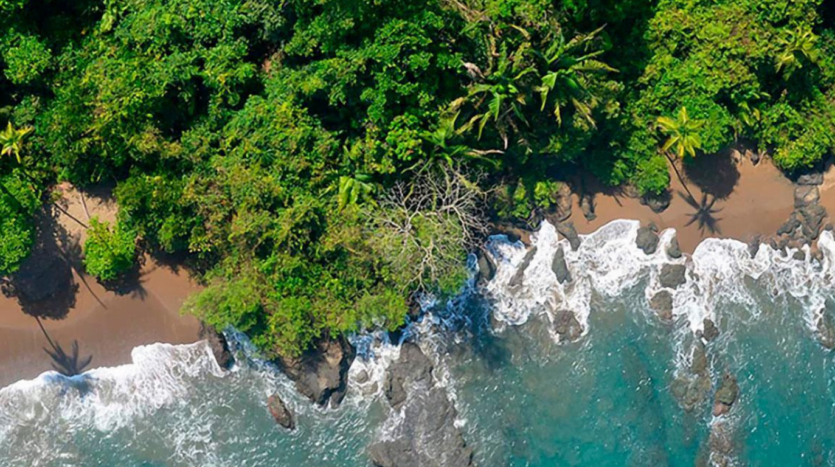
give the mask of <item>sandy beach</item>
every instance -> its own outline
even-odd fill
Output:
[[[89,194],[82,200],[79,192],[65,186],[57,206],[46,206],[40,215],[37,246],[19,274],[2,282],[3,293],[0,297],[0,387],[18,380],[33,378],[46,371],[67,365],[74,371],[85,371],[93,368],[131,363],[131,352],[134,347],[159,342],[177,344],[194,342],[200,339],[200,322],[192,316],[180,316],[179,310],[185,298],[199,288],[184,269],[160,263],[146,255],[136,274],[119,287],[104,287],[96,279],[85,274],[79,257],[86,230],[83,226],[89,217],[96,216],[103,220],[113,220],[116,212],[115,204],[109,197]]]

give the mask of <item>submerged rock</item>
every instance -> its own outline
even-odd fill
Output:
[[[705,318],[703,321],[703,328],[698,334],[699,336],[704,338],[706,341],[710,342],[716,339],[720,334],[719,330],[711,319]]]
[[[523,258],[517,270],[513,276],[508,283],[508,287],[517,287],[522,285],[524,278],[524,274],[526,270],[529,266],[531,262],[537,251],[537,247],[533,245],[527,252]]]
[[[556,225],[556,229],[560,235],[567,239],[572,249],[576,251],[580,247],[581,241],[574,226],[573,222],[567,222],[565,223],[559,223]]]
[[[662,290],[653,296],[650,301],[650,306],[662,320],[671,320],[673,316],[673,295],[668,291]]]
[[[659,242],[659,238],[653,225],[639,228],[636,239],[636,246],[648,255],[655,253]]]
[[[201,323],[200,338],[205,339],[212,353],[221,369],[228,370],[235,363],[227,341],[224,335],[205,323]]]
[[[404,403],[407,397],[406,385],[422,382],[430,382],[432,375],[433,365],[416,344],[408,342],[401,346],[399,359],[390,365],[385,375],[384,390],[385,396],[392,408],[397,409]]]
[[[320,405],[338,405],[344,397],[347,384],[347,376],[348,370],[355,356],[355,352],[353,348],[347,341],[339,339],[327,339],[319,342],[314,348],[304,352],[301,357],[293,359],[280,358],[276,362],[295,383],[297,390],[314,402]]]
[[[554,320],[554,329],[557,334],[570,340],[575,340],[581,337],[583,330],[582,326],[572,311],[565,309],[561,309],[556,312]]]
[[[295,425],[294,416],[291,410],[286,405],[279,395],[273,394],[268,399],[267,406],[271,414],[277,423],[288,430],[295,430]]]
[[[826,313],[817,320],[818,339],[822,346],[828,349],[835,349],[835,324],[830,314]]]
[[[466,467],[472,465],[472,448],[467,446],[459,430],[454,423],[457,413],[443,388],[433,387],[411,394],[403,408],[403,420],[386,438],[371,445],[368,452],[374,466],[379,467]]]
[[[661,269],[659,276],[659,281],[662,287],[675,289],[686,282],[686,268],[684,265],[676,264],[664,264]]]
[[[567,266],[565,259],[565,253],[563,248],[561,245],[557,250],[552,261],[551,268],[555,275],[559,283],[563,284],[572,280],[572,278]]]

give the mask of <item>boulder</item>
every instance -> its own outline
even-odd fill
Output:
[[[813,185],[805,185],[803,186],[796,186],[794,193],[794,204],[795,208],[800,208],[818,203],[820,197],[820,193],[818,187]]]
[[[801,223],[796,212],[794,212],[790,215],[789,219],[780,226],[777,231],[777,235],[783,235],[792,234],[797,228],[801,226]]]
[[[761,244],[762,243],[761,238],[758,234],[749,242],[748,247],[748,251],[751,258],[755,258]]]
[[[554,329],[557,334],[570,340],[575,340],[581,337],[583,330],[582,326],[576,317],[574,313],[569,310],[563,309],[556,312],[554,320]]]
[[[453,405],[442,388],[432,387],[415,391],[404,404],[402,420],[385,438],[376,442],[370,446],[368,452],[373,465],[377,467],[467,467],[472,465],[472,448],[467,446],[459,430],[454,423],[457,413]]]
[[[552,261],[551,268],[555,275],[559,283],[563,284],[572,280],[571,275],[566,263],[564,250],[561,245],[557,250]]]
[[[288,430],[295,430],[295,425],[294,416],[291,410],[288,408],[279,395],[273,394],[268,399],[267,406],[271,414],[277,423]]]
[[[669,321],[673,316],[673,295],[668,291],[662,290],[653,296],[650,301],[650,307],[654,310],[661,319]]]
[[[760,152],[758,151],[747,151],[747,152],[752,163],[756,166],[760,161],[762,157]]]
[[[571,216],[572,210],[572,195],[570,187],[565,183],[560,183],[556,199],[556,206],[553,219],[558,222],[562,222],[566,220]]]
[[[636,243],[637,247],[643,251],[648,255],[655,253],[659,242],[659,238],[656,232],[654,230],[652,225],[647,227],[642,227],[637,231]]]
[[[823,227],[823,221],[827,214],[825,209],[821,206],[817,204],[812,204],[798,210],[801,217],[802,233],[807,243],[810,243],[817,239],[821,232]]]
[[[681,258],[682,254],[677,238],[673,237],[666,249],[666,252],[669,257],[673,259]]]
[[[739,388],[735,377],[727,373],[725,373],[721,382],[714,396],[714,405],[713,412],[714,416],[719,416],[728,412],[738,397],[739,392]]]
[[[669,206],[671,202],[671,195],[669,191],[667,191],[659,195],[648,195],[641,197],[640,202],[644,205],[648,206],[652,211],[656,213],[660,213],[666,210]]]
[[[793,253],[792,258],[799,261],[804,261],[806,257],[805,252],[801,250],[798,250]]]
[[[224,335],[205,323],[201,323],[200,338],[205,340],[221,369],[228,370],[234,363],[234,359],[229,347],[228,342]]]
[[[347,384],[347,374],[355,355],[355,349],[344,339],[322,339],[313,348],[304,352],[301,357],[292,359],[280,358],[275,361],[295,384],[298,391],[317,404],[335,406],[339,404],[344,397]]]
[[[537,251],[537,247],[533,246],[526,253],[521,262],[517,270],[508,283],[508,287],[518,287],[522,285],[524,278],[524,274],[526,270],[529,266],[531,262]]]
[[[662,287],[674,289],[686,282],[686,266],[679,264],[664,264],[661,269],[659,276],[659,281]]]
[[[693,350],[690,368],[690,372],[696,375],[706,375],[707,373],[708,363],[705,346],[700,340],[696,340],[694,345]]]
[[[384,386],[384,393],[391,407],[398,410],[407,399],[407,386],[419,382],[431,382],[433,366],[431,362],[416,344],[408,342],[401,346],[399,359],[391,364],[386,371]]]
[[[589,195],[586,195],[580,198],[580,207],[583,214],[586,219],[590,221],[595,220],[597,217],[595,213],[595,206],[593,197]]]
[[[824,176],[823,172],[817,171],[812,172],[804,173],[797,177],[795,183],[800,186],[815,186],[822,185],[824,180]]]
[[[703,321],[703,329],[700,333],[700,336],[704,338],[706,341],[710,342],[716,339],[720,334],[719,330],[711,319],[705,318]]]
[[[566,222],[564,223],[558,223],[556,226],[558,233],[567,239],[572,249],[576,251],[580,247],[581,241],[574,226],[573,222]]]

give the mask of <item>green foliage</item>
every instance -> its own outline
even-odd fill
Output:
[[[695,157],[696,151],[702,148],[701,137],[700,139],[699,132],[705,123],[703,120],[694,120],[688,116],[686,107],[681,107],[677,113],[675,118],[663,116],[657,118],[657,124],[660,131],[666,135],[667,139],[661,149],[664,151],[671,151],[679,158],[683,158],[686,156]]]
[[[34,241],[35,231],[32,221],[32,216],[39,206],[39,198],[37,192],[33,190],[30,184],[23,180],[19,168],[5,177],[0,174],[0,276],[14,273],[29,254]]]
[[[6,37],[2,44],[3,48],[2,55],[5,66],[4,74],[9,81],[14,84],[27,84],[38,80],[51,63],[52,57],[50,50],[37,36],[29,35],[13,35]]]
[[[14,127],[10,120],[3,131],[0,131],[0,155],[5,156],[14,156],[19,165],[22,163],[21,154],[25,137],[33,130],[31,127],[17,128]]]
[[[101,222],[95,217],[90,220],[90,224],[87,232],[88,237],[84,244],[84,263],[88,273],[103,281],[109,281],[116,280],[133,267],[136,262],[136,234],[117,222],[115,227],[106,222]]]

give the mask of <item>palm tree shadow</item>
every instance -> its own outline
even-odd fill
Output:
[[[684,225],[689,226],[697,222],[700,233],[704,234],[706,230],[711,234],[721,234],[719,223],[722,219],[714,216],[722,210],[713,207],[718,198],[713,196],[712,198],[707,194],[703,192],[701,201],[698,201],[691,195],[678,190],[678,195],[689,205],[696,211],[690,215],[690,220]]]
[[[51,365],[53,369],[64,376],[71,377],[81,374],[89,366],[92,361],[92,354],[82,358],[80,354],[78,341],[74,340],[71,346],[71,353],[67,353],[60,344],[54,342],[47,333],[40,319],[36,317],[37,322],[51,349],[44,347],[43,349],[52,360]]]

